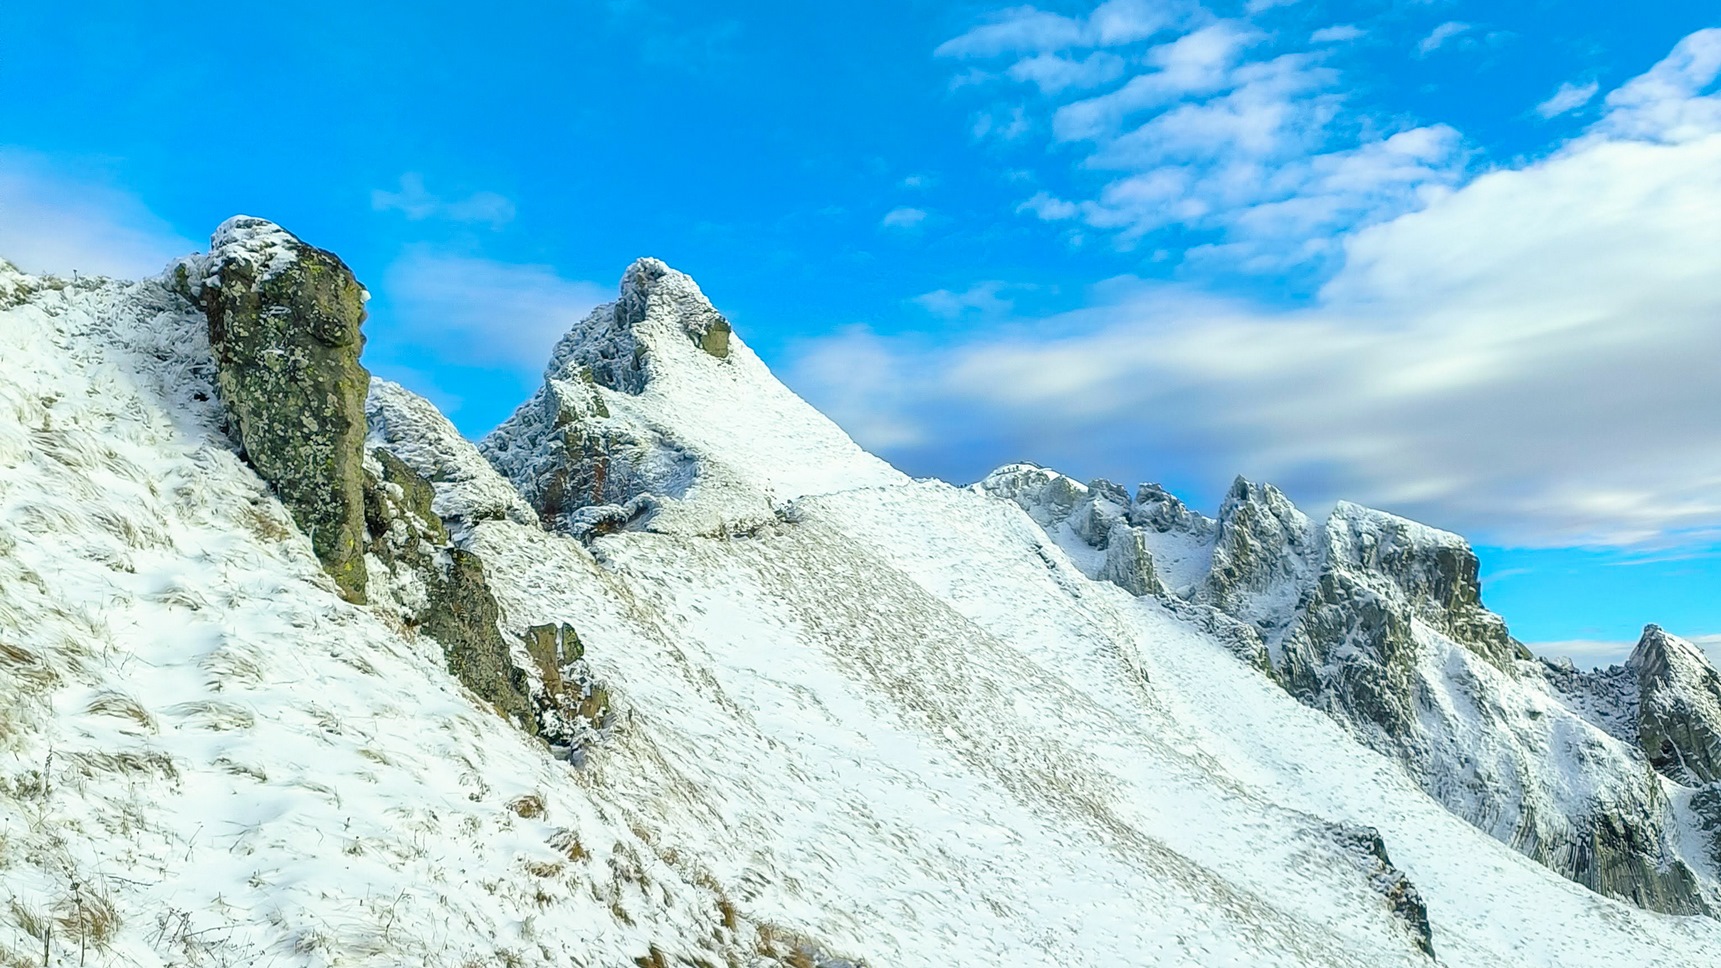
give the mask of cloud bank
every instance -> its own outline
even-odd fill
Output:
[[[1688,36],[1664,62],[1605,96],[1605,112],[1589,131],[1537,163],[1480,174],[1458,187],[1427,192],[1419,209],[1338,236],[1342,265],[1309,308],[1277,312],[1128,277],[1096,286],[1086,308],[1040,319],[1014,318],[951,346],[855,331],[804,347],[789,379],[861,439],[907,464],[971,478],[987,469],[963,463],[973,455],[1005,453],[1054,465],[1154,478],[1219,466],[1281,483],[1301,501],[1361,500],[1501,544],[1636,547],[1714,539],[1721,529],[1721,210],[1721,29]],[[932,294],[927,308],[957,307],[998,293],[1000,282],[967,292]]]

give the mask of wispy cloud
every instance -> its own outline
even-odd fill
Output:
[[[886,213],[880,220],[880,226],[889,229],[908,230],[917,229],[928,219],[928,213],[924,210],[912,207],[898,207]]]
[[[399,191],[373,190],[371,196],[372,209],[381,212],[396,211],[413,221],[433,219],[464,223],[479,223],[499,228],[512,220],[516,213],[515,204],[506,197],[492,191],[480,191],[458,198],[448,198],[428,192],[422,175],[415,173],[406,173],[399,178]]]
[[[959,58],[982,58],[1010,54],[1036,54],[1082,46],[1107,47],[1124,45],[1143,40],[1181,23],[1198,9],[1195,4],[1168,0],[1106,0],[1085,18],[1064,16],[1025,6],[1006,9],[986,22],[940,45],[934,52],[940,56]]]
[[[1606,95],[1606,113],[1598,129],[1609,136],[1679,142],[1710,136],[1721,127],[1721,94],[1715,91],[1721,75],[1721,28],[1710,28],[1690,34],[1677,45],[1673,52],[1649,71]]]
[[[1599,91],[1599,83],[1592,81],[1586,84],[1565,83],[1550,97],[1536,106],[1535,110],[1542,118],[1552,118],[1575,110],[1589,103]]]
[[[1001,294],[1013,287],[1003,281],[983,281],[975,284],[962,291],[942,289],[916,296],[912,301],[928,312],[936,316],[951,319],[971,314],[986,316],[1004,315],[1014,308],[1013,302]]]
[[[508,263],[414,247],[387,268],[380,288],[388,298],[390,313],[372,322],[373,334],[385,333],[391,351],[416,352],[452,365],[501,367],[532,375],[541,371],[557,339],[594,306],[613,297],[613,287],[564,278],[550,266]]]
[[[1317,45],[1343,43],[1358,39],[1364,36],[1366,32],[1358,26],[1347,24],[1331,26],[1315,30],[1310,37],[1310,42]]]
[[[1575,639],[1524,643],[1535,655],[1552,660],[1568,659],[1580,669],[1594,669],[1623,663],[1636,645],[1635,641],[1618,641]]]
[[[840,420],[892,425],[892,440],[938,440],[937,453],[906,450],[896,456],[959,478],[984,473],[958,455],[1008,452],[1053,465],[1163,477],[1165,464],[1239,471],[1279,482],[1310,503],[1353,498],[1471,534],[1518,546],[1591,545],[1645,548],[1721,535],[1721,406],[1713,373],[1721,362],[1721,279],[1713,268],[1721,239],[1721,119],[1706,91],[1721,67],[1704,68],[1707,35],[1694,35],[1666,61],[1608,96],[1609,115],[1547,159],[1522,167],[1500,169],[1426,198],[1420,209],[1342,236],[1342,266],[1310,308],[1277,312],[1127,277],[1096,287],[1086,307],[1046,318],[997,319],[974,338],[941,348],[871,336],[868,351],[895,375],[889,399],[875,399],[836,368],[817,379],[791,368],[796,385]],[[1434,150],[1430,144],[1388,145],[1352,153],[1302,178],[1377,183]],[[989,282],[928,296],[949,313],[1001,294]],[[1289,205],[1252,208],[1250,217],[1323,220]],[[1153,455],[1154,466],[1118,469],[1124,455]],[[1071,216],[1055,199],[1039,198],[1044,216]]]
[[[1075,221],[1128,249],[1161,230],[1193,230],[1213,242],[1198,255],[1252,270],[1273,270],[1330,259],[1338,252],[1320,238],[1417,208],[1430,192],[1462,180],[1468,156],[1458,132],[1443,125],[1416,126],[1355,111],[1326,52],[1289,45],[1282,32],[1261,28],[1248,19],[1218,18],[1198,6],[1131,8],[1141,17],[1102,23],[1108,4],[1084,19],[1017,7],[938,48],[941,53],[972,63],[1004,63],[995,76],[1034,87],[1037,97],[1016,97],[1009,86],[976,88],[992,100],[976,114],[975,134],[1023,141],[1048,131],[1056,149],[1084,152],[1076,171],[1050,179],[1017,206],[1019,212],[1054,221]],[[1319,32],[1309,41],[1318,45],[1360,36],[1359,29],[1346,26]]]
[[[175,257],[204,246],[184,237],[146,207],[137,197],[90,175],[75,174],[45,156],[13,150],[0,150],[0,256],[27,271],[137,278],[157,274]]]
[[[1473,30],[1472,24],[1455,21],[1448,21],[1438,25],[1419,41],[1416,48],[1419,55],[1426,56],[1444,47],[1451,41]]]

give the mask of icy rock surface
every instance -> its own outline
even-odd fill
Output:
[[[1639,690],[1637,707],[1639,743],[1655,768],[1677,781],[1694,786],[1721,780],[1721,676],[1700,649],[1653,625],[1647,627],[1625,666],[1636,674]]]
[[[1082,485],[1045,468],[1012,464],[993,473],[976,488],[1021,506],[1088,576],[1151,597],[1221,639],[1299,698],[1347,725],[1362,742],[1401,761],[1428,793],[1489,834],[1598,892],[1664,911],[1699,914],[1712,909],[1716,883],[1706,840],[1685,837],[1693,816],[1647,770],[1638,754],[1637,715],[1618,713],[1617,684],[1535,663],[1481,601],[1477,559],[1461,537],[1343,501],[1319,524],[1308,518],[1274,487],[1237,479],[1214,520],[1200,516],[1154,485],[1142,485],[1133,501],[1108,481]],[[1660,650],[1643,667],[1677,669],[1653,678],[1681,683],[1644,728],[1707,764],[1702,676],[1685,662],[1686,650]],[[1143,580],[1170,571],[1172,581]],[[1689,783],[1705,774],[1680,774]]]

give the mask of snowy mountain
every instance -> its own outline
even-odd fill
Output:
[[[467,442],[430,403],[361,369],[363,291],[340,260],[261,220],[238,218],[160,278],[131,283],[0,274],[0,884],[0,963],[154,965],[1654,965],[1712,964],[1721,948],[1716,852],[1721,842],[1721,685],[1699,651],[1653,628],[1626,667],[1589,673],[1531,659],[1481,604],[1474,558],[1458,537],[1348,504],[1315,523],[1271,487],[1239,482],[1212,519],[1150,485],[1135,492],[1013,464],[972,488],[908,479],[861,449],[775,380],[689,278],[649,259],[557,346],[540,391],[485,441]]]

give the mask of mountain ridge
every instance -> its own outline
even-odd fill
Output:
[[[731,330],[718,349],[710,306],[664,267],[617,300],[648,352],[559,354],[508,448],[465,441],[428,402],[375,379],[363,412],[372,495],[367,603],[345,602],[314,545],[232,438],[205,315],[169,277],[132,284],[0,275],[0,507],[0,654],[13,762],[0,783],[0,875],[21,890],[0,926],[0,950],[131,963],[454,964],[1113,964],[1360,965],[1689,964],[1721,945],[1721,921],[1648,912],[1572,884],[1429,791],[1427,767],[1534,718],[1560,723],[1592,757],[1555,776],[1616,789],[1607,764],[1648,760],[1561,704],[1514,652],[1504,671],[1483,655],[1502,644],[1445,540],[1347,511],[1345,540],[1329,539],[1266,486],[1247,485],[1218,520],[1197,515],[1157,488],[1088,487],[1045,472],[1031,500],[901,477],[781,387]],[[512,670],[493,669],[534,699],[531,718],[501,710],[461,675],[411,590],[450,572],[462,553],[478,560]],[[1408,655],[1398,670],[1437,699],[1520,702],[1523,718],[1429,720],[1427,759],[1384,727],[1424,708],[1387,689],[1379,716],[1352,702],[1349,680]],[[589,482],[615,453],[675,456],[681,477],[636,459],[604,504],[547,501],[543,473]],[[1713,884],[1696,789],[1662,776],[1679,828],[1654,841]],[[1430,676],[1426,656],[1487,686],[1467,693]],[[1665,708],[1700,723],[1703,706]]]

